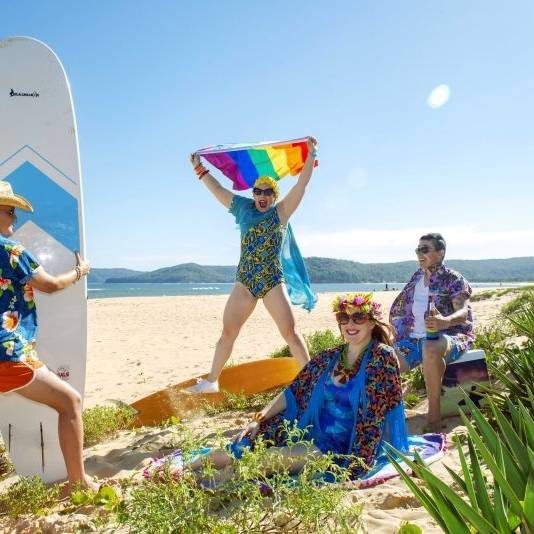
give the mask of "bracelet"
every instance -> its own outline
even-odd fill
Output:
[[[206,168],[202,173],[197,175],[199,180],[202,179],[203,176],[209,173],[209,172]]]
[[[261,412],[255,412],[252,416],[252,421],[258,422],[258,423],[262,422],[265,418],[264,414],[260,411]]]
[[[74,283],[78,282],[81,278],[82,274],[81,269],[77,264],[74,269],[76,273],[76,278],[74,282]]]

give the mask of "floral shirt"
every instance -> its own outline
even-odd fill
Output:
[[[444,316],[451,315],[454,311],[452,299],[459,296],[467,298],[471,296],[472,290],[466,279],[459,273],[442,264],[438,269],[431,274],[429,282],[429,295],[438,311]],[[412,310],[415,287],[420,278],[424,275],[423,269],[418,269],[394,301],[390,311],[390,322],[396,330],[396,341],[409,337],[414,327],[414,317]],[[468,304],[468,312],[466,321],[462,324],[450,327],[442,332],[457,339],[459,350],[464,351],[471,348],[474,340],[473,319],[471,308]]]
[[[32,287],[27,283],[32,277],[39,264],[34,258],[21,244],[0,236],[0,311],[1,315],[0,334],[0,361],[24,361],[36,358],[35,347],[34,348],[37,326],[36,311]]]

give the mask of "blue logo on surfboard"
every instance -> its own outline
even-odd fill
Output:
[[[78,212],[78,207],[76,198],[59,186],[50,178],[39,169],[29,162],[25,162],[4,178],[12,185],[15,192],[28,199],[32,203],[34,210],[33,214],[18,209],[17,214],[18,221],[17,226],[21,227],[24,223],[30,220],[57,241],[70,250],[80,250]]]

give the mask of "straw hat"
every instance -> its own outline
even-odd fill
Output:
[[[33,208],[30,202],[20,195],[14,194],[11,186],[8,182],[4,180],[0,180],[0,205],[5,205],[15,207],[27,211],[33,212]]]

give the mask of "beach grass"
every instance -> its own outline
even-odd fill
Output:
[[[97,406],[84,410],[82,415],[84,428],[84,446],[90,446],[115,436],[119,430],[123,430],[130,427],[135,417],[135,410],[125,404],[121,403],[119,405],[113,406]]]
[[[0,494],[0,516],[5,515],[15,519],[24,514],[31,514],[37,516],[42,516],[47,514],[53,507],[57,505],[60,490],[58,485],[46,486],[38,475],[31,477],[22,477],[17,481],[9,486],[6,492]]]
[[[326,350],[338,346],[343,343],[343,340],[339,334],[337,334],[330,329],[317,331],[309,335],[303,335],[310,355],[312,357]],[[291,354],[288,346],[286,345],[267,356],[271,358],[289,357]]]
[[[283,388],[274,388],[274,389],[248,396],[243,393],[234,394],[229,392],[223,391],[223,401],[216,404],[205,402],[202,407],[206,415],[213,416],[227,411],[240,412],[248,412],[261,410],[277,395],[281,392]]]
[[[273,465],[273,455],[268,453],[266,443],[259,440],[254,451],[246,451],[241,460],[234,464],[232,475],[226,481],[217,480],[212,466],[206,462],[200,474],[185,473],[177,480],[168,473],[163,481],[159,477],[142,483],[131,490],[130,497],[119,512],[119,521],[135,532],[204,532],[237,533],[262,532],[282,533],[319,532],[357,532],[361,525],[361,506],[353,504],[348,506],[344,503],[344,490],[338,485],[325,485],[320,482],[320,474],[330,470],[339,481],[347,480],[348,472],[336,465],[332,456],[315,457],[309,460],[305,469],[298,476],[292,476],[287,469],[279,469],[267,478],[264,465]],[[298,429],[289,429],[296,439],[295,445],[304,443],[295,433],[303,433]],[[202,486],[211,488],[207,492]]]
[[[479,292],[471,296],[470,300],[474,302],[491,299],[494,298],[498,298],[510,294],[520,294],[526,292],[534,291],[534,285],[528,285],[523,286],[508,288],[497,289],[493,289]]]
[[[4,442],[0,439],[0,481],[14,470],[13,465],[6,450]]]

